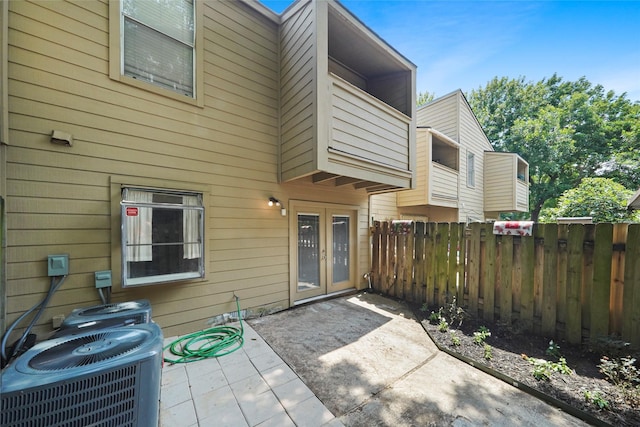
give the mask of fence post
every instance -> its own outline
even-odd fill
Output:
[[[415,272],[415,280],[414,297],[417,302],[422,303],[426,303],[424,290],[426,286],[425,279],[425,267],[424,263],[425,253],[425,222],[416,222],[415,227],[415,260],[414,264]]]
[[[403,292],[404,298],[415,303],[414,294],[414,267],[414,252],[415,230],[415,222],[412,221],[409,227],[409,232],[406,237],[406,244],[404,276]]]
[[[630,343],[635,348],[640,348],[640,243],[640,224],[629,224],[626,245],[626,252],[625,256],[627,260],[625,267],[622,330],[622,339]]]
[[[454,297],[457,299],[457,293],[458,281],[457,272],[458,256],[459,230],[457,223],[451,223],[449,229],[448,262],[448,274],[447,295],[450,300]],[[455,302],[460,305],[460,300]]]
[[[534,224],[534,229],[531,236],[523,236],[521,239],[520,257],[522,264],[521,268],[520,291],[520,321],[525,331],[533,332],[534,301],[535,259],[534,261],[535,251],[535,237],[537,224]]]
[[[404,278],[406,255],[406,241],[407,237],[402,230],[395,229],[393,234],[395,235],[395,258],[396,262],[395,269],[395,278],[391,295],[400,298],[404,298]]]
[[[543,224],[544,248],[544,265],[542,294],[541,327],[542,334],[548,336],[556,336],[557,307],[557,293],[558,277],[557,273],[558,267],[558,224]]]
[[[467,239],[466,233],[467,231],[465,223],[459,223],[458,225],[459,231],[459,253],[457,270],[458,284],[457,302],[460,307],[464,306],[465,294],[467,290],[466,277],[466,269],[467,251],[466,247]]]
[[[567,341],[571,344],[580,344],[582,340],[582,323],[581,292],[582,288],[584,227],[582,224],[570,224],[567,247],[568,256],[567,261],[566,316],[566,335]]]
[[[432,306],[436,304],[435,293],[435,274],[436,270],[435,259],[436,223],[427,223],[425,246],[425,258],[424,263],[425,267],[426,289],[426,301],[429,306]]]
[[[380,290],[380,236],[381,232],[380,227],[380,221],[374,221],[372,232],[372,258],[370,275],[369,280],[371,280],[371,285],[375,291],[375,289]]]
[[[567,244],[568,246],[568,236],[569,224],[558,224],[558,233],[557,262],[558,266],[557,271],[557,282],[555,299],[556,301],[556,323],[554,331],[554,335],[557,335],[559,325],[564,325],[565,327],[564,333],[566,339],[566,321],[567,279],[568,253]]]
[[[438,295],[437,300],[439,306],[444,306],[447,302],[447,284],[448,262],[448,258],[447,254],[449,242],[449,223],[437,223],[436,246],[436,286],[438,290]]]
[[[582,330],[590,333],[586,336],[590,336],[591,324],[591,301],[594,273],[594,254],[595,224],[583,224],[584,232],[582,250],[582,276],[581,299],[580,303],[581,307],[581,318]]]
[[[389,277],[389,259],[390,255],[389,240],[389,223],[386,221],[382,223],[381,244],[381,269],[380,271],[381,275],[379,292],[386,293],[388,289]]]
[[[472,223],[468,246],[469,247],[468,270],[468,305],[471,316],[478,317],[479,280],[480,282],[480,239],[481,223]]]
[[[591,287],[590,310],[590,339],[593,343],[598,337],[608,336],[609,332],[609,311],[610,299],[611,279],[613,251],[613,224],[607,223],[601,223],[596,225],[594,241],[594,246],[593,257],[594,261],[593,270],[593,282]]]
[[[481,251],[481,279],[478,285],[478,298],[482,290],[483,306],[483,319],[487,321],[493,321],[495,314],[495,304],[496,300],[495,296],[496,284],[496,266],[499,265],[498,241],[496,235],[493,234],[493,230],[485,226],[481,227],[481,237],[484,229],[484,252]]]
[[[500,320],[507,324],[511,323],[513,304],[513,263],[514,237],[511,235],[503,235],[501,241],[501,251],[499,283],[500,313]]]
[[[626,255],[625,252],[625,243],[627,240],[628,224],[615,224],[613,232],[613,255],[612,262],[611,285],[610,312],[610,334],[622,334],[622,328],[623,294],[624,288],[624,275]]]

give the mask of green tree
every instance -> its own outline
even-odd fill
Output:
[[[617,96],[611,91],[605,92],[601,85],[594,86],[583,77],[575,82],[565,82],[555,74],[534,84],[523,79],[493,78],[486,87],[475,90],[467,97],[472,108],[492,144],[497,151],[517,152],[530,164],[530,208],[532,220],[537,220],[541,209],[545,206],[553,206],[563,192],[575,187],[586,177],[608,177],[632,189],[640,187],[640,103],[631,103],[624,94]]]
[[[435,99],[435,94],[427,91],[423,92],[419,92],[416,101],[416,105],[419,107],[428,103]]]
[[[608,178],[585,178],[576,188],[565,191],[559,198],[556,208],[543,208],[540,214],[540,222],[554,222],[560,217],[592,217],[594,222],[609,222],[613,223],[626,222],[635,222],[640,221],[640,212],[627,210],[628,199],[634,194],[632,190],[627,190],[624,186]]]

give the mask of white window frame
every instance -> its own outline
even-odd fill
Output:
[[[475,163],[475,154],[472,152],[468,152],[467,155],[467,186],[470,187],[475,188],[475,176],[476,172]]]
[[[122,190],[122,199],[120,203],[121,215],[121,258],[122,284],[123,288],[203,278],[205,271],[205,249],[204,244],[205,222],[204,201],[202,193],[196,192],[125,186]],[[129,277],[129,262],[152,261],[152,246],[174,245],[183,245],[183,258],[196,260],[197,266],[194,270],[189,271],[134,277]],[[182,242],[152,242],[153,209],[174,210],[181,210],[183,214]],[[153,200],[153,195],[164,195],[175,199],[182,198],[182,203],[157,202]],[[134,220],[141,220],[137,227],[145,227],[132,234],[131,230]],[[137,242],[132,242],[132,236],[146,235],[148,238],[138,238]],[[191,234],[190,242],[185,238],[185,234]],[[195,250],[189,250],[194,243],[198,245]]]
[[[122,0],[109,0],[109,73],[110,78],[141,89],[202,107],[204,106],[204,91],[203,76],[204,72],[203,25],[203,9],[201,1],[193,0],[194,20],[193,61],[193,92],[191,96],[175,91],[170,88],[153,83],[144,79],[138,79],[124,74],[124,24],[125,18],[122,6]]]

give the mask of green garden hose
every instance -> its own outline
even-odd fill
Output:
[[[231,353],[241,348],[244,342],[242,321],[240,310],[239,298],[236,296],[236,301],[238,317],[240,324],[240,328],[229,326],[219,326],[192,333],[181,337],[164,347],[165,350],[169,349],[171,353],[179,358],[173,359],[165,357],[164,361],[172,364],[179,363],[188,363],[214,357],[220,357]]]

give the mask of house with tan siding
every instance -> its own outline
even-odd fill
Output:
[[[415,66],[336,1],[299,0],[279,16],[256,1],[184,0],[165,5],[144,1],[22,1],[1,2],[0,194],[2,227],[0,305],[3,331],[26,311],[42,302],[54,281],[60,284],[32,331],[41,336],[52,331],[52,320],[79,307],[141,299],[151,301],[154,319],[168,336],[204,329],[220,315],[234,311],[236,295],[247,314],[257,315],[366,286],[363,276],[369,269],[369,194],[414,187],[416,155]],[[111,285],[97,289],[96,272],[111,274]],[[68,275],[48,268],[68,256]]]
[[[528,163],[515,153],[495,152],[462,91],[456,90],[417,109],[416,154],[416,188],[370,196],[370,209],[372,220],[409,219],[434,222],[472,222],[498,219],[500,212],[528,212],[529,205]]]

